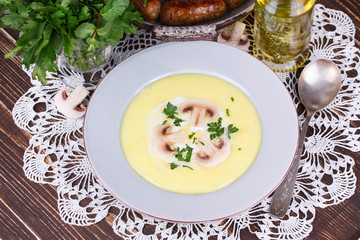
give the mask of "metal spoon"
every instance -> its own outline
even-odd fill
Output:
[[[340,69],[331,61],[322,59],[317,60],[313,61],[305,67],[300,76],[298,85],[298,89],[301,100],[307,111],[306,119],[303,124],[298,144],[297,152],[292,165],[286,177],[275,191],[270,206],[269,213],[277,217],[283,217],[286,213],[290,205],[294,188],[296,177],[303,148],[303,145],[309,122],[315,112],[327,106],[335,97],[340,89],[341,81]]]

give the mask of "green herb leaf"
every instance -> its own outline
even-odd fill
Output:
[[[38,45],[34,54],[37,55],[41,52],[41,51],[49,42],[53,29],[50,25],[47,25],[42,34],[42,39],[40,43]]]
[[[22,46],[17,46],[17,47],[6,54],[5,54],[4,58],[7,59],[11,58],[16,56],[18,52],[22,49]]]
[[[62,0],[61,2],[61,6],[65,7],[69,6],[72,1],[73,0]]]
[[[234,102],[234,98],[232,97],[231,96],[231,101]]]
[[[78,18],[75,16],[67,15],[66,19],[67,21],[67,25],[69,29],[73,29],[77,27],[79,24]]]
[[[175,118],[174,122],[173,122],[175,126],[180,126],[180,123],[184,121],[185,120],[180,119],[176,117]]]
[[[21,28],[22,25],[25,24],[27,19],[23,17],[22,17],[18,14],[13,13],[9,13],[8,15],[2,17],[1,20],[5,25],[11,27],[15,29],[17,29]]]
[[[207,125],[208,127],[207,131],[210,133],[210,139],[212,140],[217,137],[221,137],[224,133],[225,128],[221,126],[222,122],[222,118],[220,117],[219,117],[217,122],[208,123]]]
[[[229,109],[226,109],[226,115],[229,117],[230,116]]]
[[[167,121],[168,120],[164,120],[162,123],[163,126]]]
[[[185,158],[186,162],[190,162],[192,154],[193,148],[192,148],[187,145],[186,146],[186,152],[187,150],[186,159]]]
[[[167,107],[163,109],[163,113],[168,116],[167,117],[167,118],[172,119],[174,119],[174,122],[173,122],[175,126],[180,126],[180,123],[184,121],[184,120],[181,119],[176,117],[175,115],[179,114],[175,111],[177,111],[177,106],[172,105],[169,101],[166,106]]]
[[[177,153],[175,153],[175,156],[179,161],[190,162],[192,154],[193,148],[192,148],[187,145],[186,144],[186,148],[181,148],[183,149],[177,148]],[[185,158],[183,154],[183,153],[186,153]]]
[[[178,167],[178,165],[174,163],[170,163],[170,167],[172,171],[173,170]]]
[[[90,10],[88,6],[83,6],[81,9],[79,14],[78,19],[80,22],[83,21],[87,20],[91,18],[91,15]]]
[[[231,138],[230,134],[234,133],[240,130],[236,127],[232,125],[234,124],[230,124],[229,126],[228,124],[228,138],[231,139]]]
[[[29,20],[28,20],[18,29],[24,32],[31,31],[34,29],[36,29],[38,27],[39,23],[35,21]]]
[[[176,112],[177,108],[177,107],[173,105],[169,102],[168,101],[166,108],[163,109],[163,113],[167,115],[168,118],[173,119],[174,119],[176,114],[179,114]]]
[[[69,56],[71,56],[74,50],[74,45],[77,45],[77,41],[69,35],[63,32],[62,33],[62,43],[64,51],[64,53],[68,55]]]
[[[93,35],[95,30],[96,30],[96,26],[94,24],[90,23],[82,23],[75,31],[75,36],[82,39],[85,39],[92,36]]]
[[[193,168],[187,165],[182,165],[182,167],[188,168],[192,170],[193,170]]]
[[[102,17],[107,21],[112,21],[122,15],[129,5],[129,1],[115,0],[109,0],[106,5],[102,8],[100,12]]]
[[[205,145],[202,141],[199,141],[200,144]]]
[[[34,67],[34,69],[32,73],[32,77],[35,78],[37,78],[41,83],[42,84],[44,85],[46,82],[46,71],[44,67],[40,64],[36,64]]]
[[[170,169],[173,170],[180,166],[183,167],[188,168],[192,170],[193,170],[193,168],[187,165],[178,165],[175,163],[170,163],[169,166],[170,164]]]
[[[188,139],[192,139],[194,137],[195,133],[196,132],[192,132],[188,137],[190,138]]]
[[[57,11],[57,9],[52,2],[48,1],[50,2],[46,2],[50,5],[44,5],[43,3],[39,2],[33,2],[29,5],[30,9],[31,9],[37,12],[46,13],[51,13],[51,14]]]

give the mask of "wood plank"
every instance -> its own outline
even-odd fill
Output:
[[[40,239],[39,237],[35,235],[33,231],[22,221],[20,217],[15,214],[9,206],[7,206],[0,198],[0,239],[25,239],[29,240],[36,239]],[[18,230],[21,229],[21,231]]]

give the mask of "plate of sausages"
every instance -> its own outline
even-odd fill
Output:
[[[169,41],[209,39],[215,37],[218,30],[223,28],[246,16],[254,8],[254,0],[148,0],[144,2],[144,0],[129,0],[140,13],[144,20],[144,23],[138,24],[138,27],[154,33],[156,38]]]

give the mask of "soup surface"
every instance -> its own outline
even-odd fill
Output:
[[[257,155],[261,144],[261,123],[255,108],[247,97],[235,86],[219,78],[202,74],[178,74],[161,79],[144,88],[130,103],[123,117],[120,132],[121,147],[128,162],[137,173],[150,183],[164,190],[184,194],[195,194],[206,193],[218,190],[227,186],[244,174],[250,167]]]

